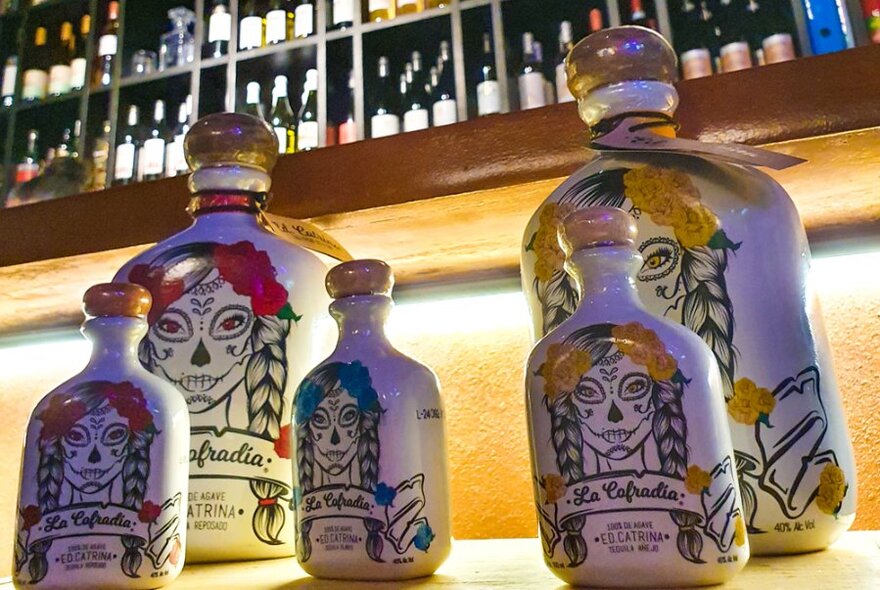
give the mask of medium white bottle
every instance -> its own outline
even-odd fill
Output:
[[[727,431],[720,373],[710,349],[687,328],[649,313],[639,300],[634,278],[643,260],[635,246],[636,225],[625,211],[613,208],[590,208],[577,211],[567,217],[559,234],[567,252],[567,270],[578,283],[582,299],[574,314],[541,340],[531,352],[526,376],[527,408],[536,507],[545,561],[553,573],[569,584],[602,587],[670,587],[708,585],[726,582],[745,566],[749,556],[745,517],[738,492],[731,439]]]
[[[148,329],[146,319],[152,298],[141,286],[112,282],[91,287],[84,296],[85,322],[81,331],[93,344],[91,359],[83,371],[53,390],[36,405],[27,428],[23,457],[14,550],[14,581],[17,587],[66,590],[119,590],[156,588],[172,583],[183,569],[187,534],[186,520],[188,479],[189,416],[184,402],[173,386],[146,371],[138,360],[137,345]]]
[[[393,280],[391,269],[379,260],[356,260],[335,266],[327,276],[327,288],[334,300],[329,310],[338,323],[340,335],[336,350],[305,377],[296,393],[293,410],[297,537],[297,557],[302,568],[315,577],[372,580],[396,580],[431,575],[448,556],[451,544],[449,496],[443,404],[436,376],[430,369],[398,352],[385,337],[384,323],[394,303],[390,297]]]

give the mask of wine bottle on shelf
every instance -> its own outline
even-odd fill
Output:
[[[434,126],[441,126],[456,123],[458,119],[457,104],[455,92],[455,77],[449,42],[445,40],[441,42],[437,68],[438,72],[437,86],[433,89],[433,96],[432,113]]]
[[[227,4],[227,0],[215,0],[211,12],[208,23],[208,41],[210,56],[214,58],[219,58],[228,53],[231,36],[232,18]]]
[[[554,104],[556,101],[556,96],[554,84],[546,77],[544,77],[544,96],[545,104]],[[541,65],[541,69],[543,69],[544,59],[543,45],[538,41],[536,40],[534,44],[535,57],[537,62]]]
[[[319,136],[318,127],[317,99],[318,81],[318,71],[314,69],[308,69],[306,75],[302,100],[302,105],[299,112],[296,139],[296,151],[310,151],[318,148],[318,140]]]
[[[55,150],[55,159],[66,158],[78,159],[80,155],[79,150],[79,141],[81,134],[81,122],[78,118],[71,127],[66,127],[62,133],[61,141]]]
[[[480,64],[479,81],[476,88],[478,115],[483,116],[501,112],[501,102],[500,87],[497,78],[495,59],[490,33],[483,33],[483,50]]]
[[[47,29],[43,27],[37,27],[34,34],[34,43],[28,57],[29,67],[25,70],[23,78],[22,99],[26,101],[43,100],[46,96],[48,81],[48,71],[50,58],[47,45]]]
[[[5,62],[3,71],[2,86],[0,86],[0,100],[4,107],[11,107],[14,103],[14,99],[18,69],[18,57],[14,55],[8,57]]]
[[[354,18],[354,6],[355,0],[333,0],[332,5],[332,25],[334,29],[344,29],[353,26]]]
[[[178,106],[177,123],[174,129],[171,133],[171,138],[166,144],[165,167],[165,177],[172,177],[188,173],[188,166],[185,159],[184,146],[184,139],[190,127],[189,123],[191,94],[186,100]]]
[[[305,38],[314,34],[315,6],[313,0],[301,0],[295,9],[294,26],[294,36],[297,38]]]
[[[520,106],[523,110],[546,106],[545,79],[541,70],[542,65],[538,58],[536,50],[536,42],[531,32],[525,32],[523,36],[523,58],[518,77],[518,83]]]
[[[762,42],[763,60],[765,64],[773,64],[792,60],[797,57],[792,36],[790,33],[774,33],[764,38]]]
[[[574,97],[569,90],[567,84],[567,76],[565,66],[565,59],[569,52],[573,46],[573,38],[572,25],[570,21],[564,21],[560,24],[559,37],[559,50],[556,62],[555,71],[555,82],[557,99],[559,103],[574,101]]]
[[[113,0],[108,4],[107,19],[98,41],[98,47],[96,64],[94,72],[93,86],[97,88],[110,86],[112,80],[114,65],[118,51],[119,15],[119,1]]]
[[[142,132],[139,122],[139,108],[135,105],[130,105],[126,120],[126,125],[122,130],[120,143],[116,147],[113,183],[117,185],[128,185],[135,181],[138,168],[138,158],[142,140]]]
[[[405,67],[405,83],[403,87],[404,91],[403,131],[408,132],[426,129],[430,126],[429,100],[426,94],[424,83],[416,73],[416,63],[421,70],[421,54],[413,51],[412,58],[412,63],[407,63]]]
[[[263,17],[258,10],[256,0],[246,0],[243,5],[242,16],[239,26],[239,50],[248,50],[262,47],[264,43]]]
[[[49,96],[59,96],[71,92],[71,69],[70,65],[74,57],[74,36],[72,23],[65,21],[60,26],[58,39],[51,50],[51,58],[52,64],[49,71],[48,92]]]
[[[106,188],[107,178],[107,167],[109,159],[111,125],[109,120],[104,120],[102,127],[102,132],[94,141],[92,149],[93,175],[91,190],[100,190]]]
[[[603,19],[603,15],[601,9],[597,8],[592,8],[589,13],[589,32],[592,33],[600,30],[604,28]]]
[[[701,1],[699,7],[690,0],[684,0],[681,9],[683,21],[680,34],[677,35],[678,45],[681,51],[680,60],[683,79],[693,79],[713,75],[713,54],[718,52],[716,30],[712,22],[712,15],[705,0]]]
[[[394,0],[368,0],[368,17],[371,22],[378,22],[392,19],[395,15],[395,4]]]
[[[15,184],[19,185],[29,181],[38,176],[40,169],[40,160],[38,150],[39,132],[33,129],[28,131],[26,142],[26,151],[22,159],[17,163],[15,171]]]
[[[395,99],[394,83],[390,73],[390,67],[388,58],[383,56],[378,59],[378,75],[377,90],[370,119],[371,127],[371,137],[376,138],[394,135],[400,132],[400,121],[394,109]]]
[[[401,15],[411,14],[419,12],[422,9],[419,5],[419,0],[396,0],[397,7],[396,14]]]
[[[657,24],[655,19],[648,16],[644,8],[642,0],[630,0],[630,12],[628,24],[636,25],[646,27],[652,29],[657,30]]]
[[[73,57],[70,63],[70,82],[72,90],[81,90],[86,85],[87,69],[86,50],[88,39],[91,29],[91,16],[87,14],[80,19],[79,33],[78,37],[73,37]]]
[[[166,166],[165,160],[168,131],[166,121],[166,109],[164,100],[157,100],[154,105],[153,120],[152,125],[147,134],[147,138],[143,143],[141,154],[143,173],[142,177],[144,181],[156,180],[163,177]]]
[[[258,118],[265,121],[265,118],[261,102],[261,88],[259,83],[255,81],[250,81],[246,87],[246,99],[243,111],[244,113]]]
[[[288,80],[285,75],[275,76],[272,94],[272,109],[270,113],[269,121],[278,139],[280,154],[293,153],[296,149],[296,119],[290,104],[288,94]]]
[[[354,72],[349,72],[348,85],[348,95],[346,119],[339,125],[338,135],[339,139],[338,144],[347,144],[357,141],[357,128],[355,118],[355,83]]]
[[[292,12],[288,10],[288,0],[272,0],[269,5],[269,9],[265,18],[265,31],[266,45],[271,45],[285,42],[291,38],[294,16]]]

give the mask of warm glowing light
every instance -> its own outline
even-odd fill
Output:
[[[460,333],[487,332],[500,329],[527,329],[529,317],[524,296],[518,289],[498,293],[429,299],[401,303],[393,310],[388,327],[389,336],[393,342],[395,335],[424,334],[428,335]]]
[[[5,379],[19,376],[53,374],[58,374],[61,367],[68,368],[71,375],[84,367],[88,360],[91,349],[91,344],[74,331],[66,333],[53,335],[43,338],[24,341],[15,340],[6,342],[0,341],[0,371]]]
[[[880,276],[876,271],[880,266],[880,251],[813,258],[810,278],[814,286],[819,292],[855,292],[868,289],[875,290],[880,286]]]

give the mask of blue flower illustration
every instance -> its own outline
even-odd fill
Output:
[[[303,424],[308,422],[323,398],[323,393],[321,388],[308,378],[301,383],[296,394],[295,403],[295,420],[297,424]]]
[[[298,506],[301,504],[303,495],[301,486],[295,486],[293,489],[293,496],[294,506]]]
[[[431,543],[436,536],[430,526],[426,523],[422,523],[418,529],[414,540],[414,544],[416,548],[427,553]]]
[[[344,364],[339,368],[338,373],[340,382],[343,388],[348,391],[351,396],[357,399],[359,410],[363,412],[371,410],[378,404],[378,393],[372,388],[371,379],[368,369],[359,361],[353,361],[352,363]]]
[[[383,482],[380,482],[377,486],[374,496],[377,505],[382,506],[391,506],[397,494],[396,490]]]

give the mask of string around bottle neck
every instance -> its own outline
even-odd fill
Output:
[[[605,118],[590,127],[591,139],[594,140],[610,133],[616,129],[627,120],[637,120],[638,122],[629,126],[628,131],[635,132],[647,129],[664,129],[669,131],[660,134],[674,137],[681,125],[670,115],[654,111],[633,111],[623,113]]]
[[[252,213],[260,213],[265,210],[269,198],[268,193],[237,190],[226,191],[218,190],[210,190],[196,193],[192,196],[186,210],[191,216],[195,217],[209,212],[232,211],[238,211]]]

